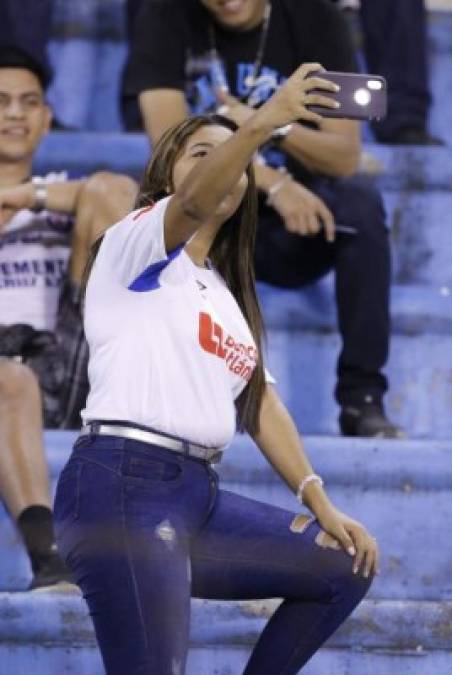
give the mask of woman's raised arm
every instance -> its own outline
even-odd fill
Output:
[[[315,122],[319,122],[322,117],[306,108],[310,105],[320,105],[328,107],[336,107],[338,103],[326,96],[308,93],[315,88],[332,92],[337,90],[336,85],[313,74],[321,69],[320,63],[301,65],[276,93],[243,124],[230,138],[207,154],[188,175],[176,191],[167,210],[165,221],[165,239],[167,250],[171,250],[189,238],[201,224],[207,221],[216,211],[221,202],[237,183],[248,165],[257,149],[269,139],[273,131],[298,119]]]

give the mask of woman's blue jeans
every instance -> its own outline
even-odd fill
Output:
[[[55,518],[58,546],[87,601],[105,666],[108,675],[183,675],[188,646],[191,597],[230,600],[277,597],[284,600],[267,624],[254,649],[244,672],[248,675],[288,675],[296,673],[355,608],[368,590],[370,580],[352,573],[352,558],[344,552],[316,542],[320,529],[315,520],[301,534],[291,531],[290,526],[296,514],[222,490],[218,487],[218,476],[209,464],[159,447],[117,437],[89,436],[77,440],[72,455],[60,476],[55,503]]]

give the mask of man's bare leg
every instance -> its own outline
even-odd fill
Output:
[[[0,493],[7,509],[16,523],[24,541],[35,577],[33,582],[33,586],[46,585],[70,578],[56,552],[50,504],[50,494],[49,479],[42,437],[42,404],[40,388],[36,376],[28,366],[2,357],[0,361]]]
[[[0,493],[11,516],[16,520],[21,512],[31,505],[41,505],[50,508],[49,481],[43,446],[42,431],[42,406],[40,388],[36,377],[28,366],[7,359],[0,359]]]

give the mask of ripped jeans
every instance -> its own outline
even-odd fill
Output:
[[[88,436],[77,440],[72,455],[61,474],[55,501],[55,520],[58,546],[82,591],[89,608],[106,671],[110,675],[180,675],[184,674],[189,639],[190,597],[227,600],[283,598],[283,602],[272,616],[254,648],[244,672],[248,675],[292,675],[299,670],[348,616],[367,592],[371,580],[352,573],[352,558],[341,550],[328,545],[316,521],[311,521],[300,534],[291,530],[294,513],[219,489],[217,473],[206,462],[143,443],[112,436]]]

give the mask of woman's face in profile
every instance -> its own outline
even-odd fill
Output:
[[[175,192],[178,189],[186,177],[193,168],[215,148],[231,137],[232,131],[219,125],[211,125],[207,126],[203,126],[192,134],[187,141],[183,149],[176,160],[173,171],[173,186]],[[220,205],[215,214],[216,219],[219,218],[223,221],[227,220],[238,208],[243,198],[247,188],[248,180],[244,172],[238,182]]]

